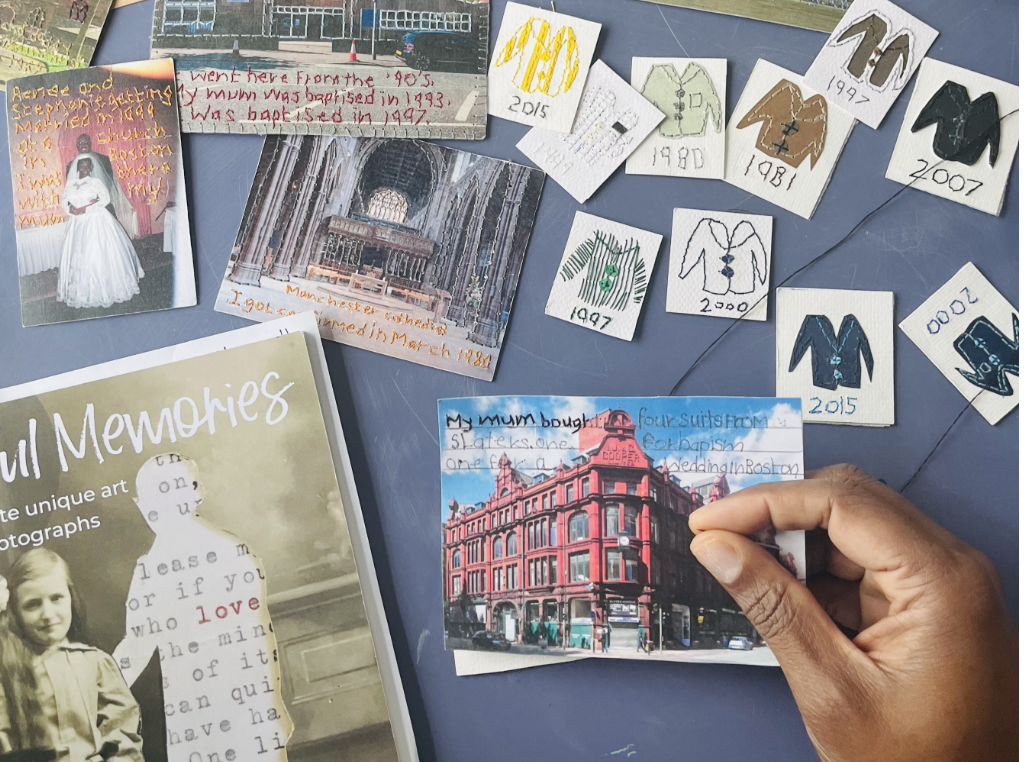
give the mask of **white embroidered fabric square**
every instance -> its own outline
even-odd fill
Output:
[[[874,426],[891,426],[894,422],[894,296],[892,292],[821,289],[778,288],[776,292],[776,396],[801,397],[803,406],[802,414],[804,422]]]
[[[572,128],[600,31],[601,24],[531,6],[510,2],[506,6],[488,74],[488,114],[498,117],[567,134]]]
[[[588,75],[581,104],[571,134],[563,135],[536,127],[527,133],[516,147],[581,203],[586,202],[592,195],[658,125],[665,115],[600,60],[594,63]]]
[[[878,127],[914,73],[938,35],[937,31],[887,0],[854,0],[805,74],[805,82],[823,94],[831,102],[874,129]]]
[[[1018,405],[1019,383],[1019,317],[1017,311],[982,274],[973,263],[968,263],[900,324],[901,329],[990,423],[995,425]]]
[[[661,235],[577,211],[546,308],[545,314],[609,335],[628,341],[632,340],[662,240]]]
[[[1013,160],[1019,146],[1018,86],[928,57],[922,64],[885,176],[889,179],[993,215],[1000,215]]]
[[[631,83],[643,96],[661,110],[666,118],[628,159],[625,170],[627,174],[723,179],[725,171],[725,114],[727,71],[727,59],[651,58],[634,57],[632,65]]]
[[[806,219],[811,218],[827,186],[855,122],[852,116],[838,107],[830,107],[826,99],[804,83],[801,77],[765,60],[758,60],[729,122],[726,139],[727,151],[726,181]]]
[[[668,312],[765,321],[767,316],[773,221],[771,216],[688,209],[674,209],[666,306]]]

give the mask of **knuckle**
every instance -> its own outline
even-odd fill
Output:
[[[749,620],[766,641],[770,641],[790,629],[796,618],[796,607],[787,588],[787,583],[780,581],[773,581],[759,584],[754,590],[746,613]]]

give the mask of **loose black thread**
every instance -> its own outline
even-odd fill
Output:
[[[862,218],[845,236],[780,282],[775,288],[781,287],[799,274],[837,249],[854,235],[867,221],[893,201],[921,178],[916,178],[913,182],[905,185]],[[898,491],[902,496],[940,448],[956,425],[984,391],[980,390],[963,408],[944,432],[911,476]],[[764,299],[768,298],[768,292],[742,315],[734,320],[694,361],[669,392],[669,396],[673,395],[707,354],[752,310]],[[946,162],[940,161],[927,169],[922,176]],[[1018,108],[1001,117],[1001,122],[1018,112]]]
[[[833,245],[782,280],[776,287],[777,289],[783,286],[798,275],[836,250],[850,239],[865,223],[930,172],[947,162],[942,160],[923,171],[921,175],[910,183],[906,184],[859,220],[849,232]],[[764,300],[768,298],[767,292],[745,312],[734,320],[706,349],[702,351],[669,392],[669,397],[673,395],[695,369],[702,359],[739,323]],[[1016,114],[1020,110],[1016,109],[1001,117],[1001,121]]]

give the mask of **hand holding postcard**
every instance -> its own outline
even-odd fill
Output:
[[[689,398],[484,397],[439,401],[441,460],[444,611],[447,649],[498,652],[492,669],[508,669],[512,660],[529,667],[542,657],[570,659],[585,657],[637,658],[772,665],[777,661],[732,600],[690,553],[689,515],[702,505],[754,483],[803,479],[803,443],[799,399]],[[806,578],[804,533],[765,531],[755,538],[800,580]],[[487,658],[475,671],[489,670]]]
[[[15,213],[15,232],[23,325],[30,326],[196,305],[195,280],[172,60],[148,61],[70,70],[10,80],[7,97]]]

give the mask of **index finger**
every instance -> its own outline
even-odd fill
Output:
[[[765,483],[741,490],[695,511],[689,518],[690,527],[695,533],[718,528],[749,535],[769,527],[779,530],[800,530],[825,529],[835,547],[859,567],[876,571],[891,570],[911,564],[919,565],[935,555],[937,546],[948,548],[957,542],[952,536],[929,519],[901,496],[865,473],[851,466],[835,466],[816,473],[803,481]]]

